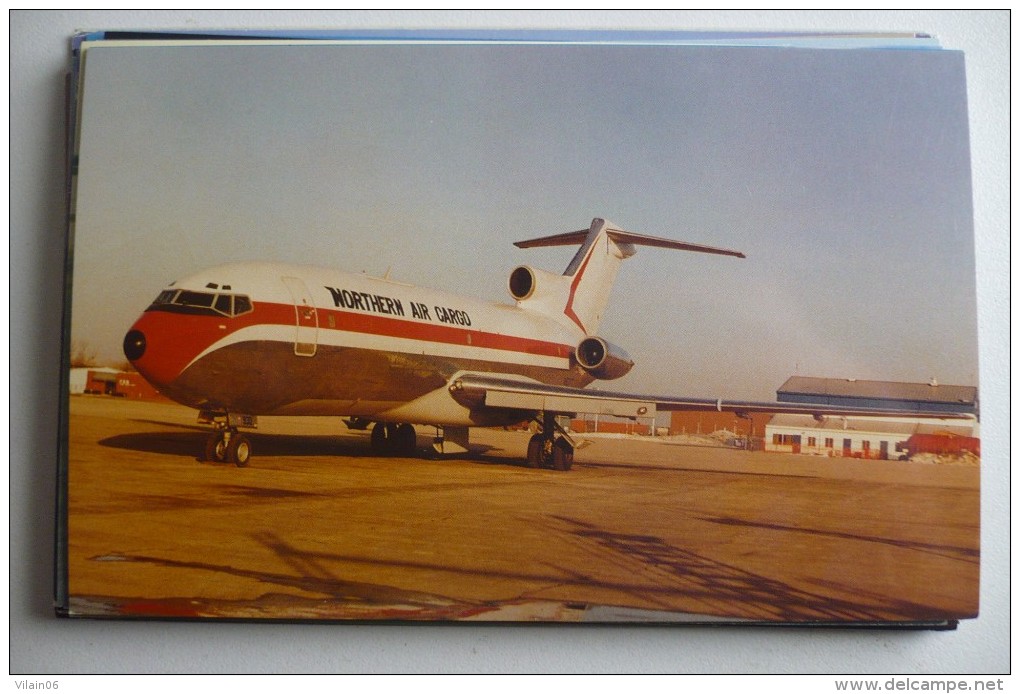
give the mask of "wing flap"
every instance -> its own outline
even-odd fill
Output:
[[[651,396],[547,385],[534,381],[487,375],[466,374],[456,379],[449,388],[454,397],[487,407],[523,410],[610,415],[624,417],[654,417],[658,411],[708,411],[731,412],[741,415],[754,413],[789,414],[806,414],[816,417],[865,416],[921,417],[953,420],[974,419],[973,415],[953,413],[895,409],[860,408],[777,402],[746,401],[700,398]]]
[[[485,397],[485,406],[541,411],[581,413],[625,417],[653,417],[657,413],[654,402],[606,398],[594,393],[584,396],[576,394],[541,393],[518,392],[495,389],[487,389]]]

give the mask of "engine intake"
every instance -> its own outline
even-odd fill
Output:
[[[575,351],[575,356],[579,365],[596,378],[602,380],[615,380],[625,375],[634,367],[634,362],[624,350],[598,337],[587,337],[579,343]]]
[[[522,301],[531,297],[535,290],[537,285],[535,273],[530,267],[524,266],[518,266],[511,274],[509,279],[508,288],[512,297],[518,301]]]

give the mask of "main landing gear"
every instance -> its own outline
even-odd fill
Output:
[[[566,434],[556,436],[556,430],[560,429],[555,420],[555,414],[545,411],[542,415],[541,427],[542,431],[533,435],[529,442],[527,452],[527,465],[532,468],[551,468],[558,471],[569,471],[573,462],[574,448]]]
[[[377,422],[372,429],[371,438],[371,448],[374,454],[382,456],[411,457],[415,455],[417,448],[417,439],[415,429],[411,424],[401,423],[400,424]]]

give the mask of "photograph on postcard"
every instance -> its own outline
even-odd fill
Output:
[[[62,507],[57,611],[68,616],[288,620],[887,624],[949,626],[978,614],[980,450],[975,273],[964,56],[926,43],[884,47],[698,44],[110,39],[80,40],[72,114]]]

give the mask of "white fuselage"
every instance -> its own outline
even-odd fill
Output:
[[[267,263],[237,263],[216,267],[180,280],[164,290],[134,325],[125,340],[125,351],[139,372],[170,398],[199,409],[262,415],[354,415],[375,420],[458,426],[498,423],[513,418],[511,413],[492,413],[455,400],[446,389],[454,375],[467,372],[507,374],[554,385],[583,386],[594,379],[577,364],[573,351],[585,333],[565,315],[550,315],[523,307],[492,303],[372,277],[315,267]]]

